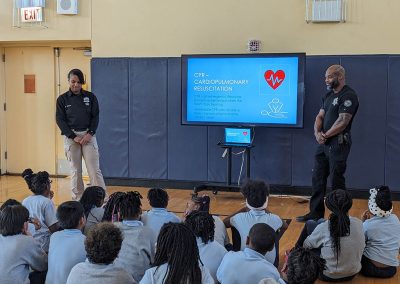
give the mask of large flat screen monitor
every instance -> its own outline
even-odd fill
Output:
[[[193,125],[226,125],[249,126],[292,127],[303,127],[304,84],[305,80],[305,53],[291,53],[289,54],[246,54],[224,55],[182,55],[182,124]]]

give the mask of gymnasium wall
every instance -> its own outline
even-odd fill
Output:
[[[78,1],[78,15],[57,15],[56,11],[57,7],[57,0],[47,0],[45,9],[44,10],[44,16],[46,20],[45,27],[31,27],[19,28],[13,27],[13,4],[14,0],[9,0],[5,1],[1,1],[0,14],[0,46],[7,42],[50,41],[75,41],[90,40],[91,38],[92,0],[82,0]]]
[[[225,160],[221,159],[222,150],[215,145],[221,139],[223,127],[180,126],[180,55],[194,53],[246,53],[248,39],[262,40],[262,52],[307,52],[307,93],[305,105],[305,128],[297,130],[256,128],[256,147],[252,153],[252,176],[264,178],[272,183],[290,185],[308,186],[311,180],[312,156],[315,146],[312,131],[313,122],[320,103],[320,97],[324,91],[323,77],[325,69],[329,64],[340,62],[348,69],[348,83],[359,92],[361,104],[354,126],[353,136],[354,144],[349,160],[349,185],[356,188],[365,188],[378,183],[387,183],[398,188],[400,183],[395,166],[399,156],[396,139],[399,135],[399,116],[396,112],[400,103],[398,78],[400,43],[398,35],[400,0],[347,0],[347,23],[315,24],[305,22],[305,1],[279,0],[196,1],[128,0],[80,0],[78,16],[55,15],[56,1],[48,1],[47,29],[20,29],[12,27],[12,1],[5,1],[0,10],[0,46],[56,46],[71,41],[88,42],[93,51],[92,71],[93,89],[101,99],[102,114],[99,135],[102,151],[102,163],[106,176],[115,177],[184,180],[223,181],[225,177]],[[0,72],[0,95],[4,101],[5,74]],[[238,174],[241,157],[235,157],[234,162],[234,178]],[[0,137],[3,142],[5,128],[1,125]]]
[[[283,0],[221,0],[217,1],[209,0],[171,0],[167,1],[159,0],[97,0],[92,2],[92,38],[93,56],[98,57],[177,57],[182,54],[201,53],[245,53],[248,39],[258,39],[262,41],[262,52],[305,52],[310,55],[373,54],[400,54],[400,40],[398,36],[400,0],[347,0],[347,23],[307,24],[305,20],[305,1]]]
[[[97,134],[101,152],[101,167],[106,177],[188,181],[211,181],[224,182],[226,177],[226,160],[221,157],[223,150],[216,145],[223,136],[223,127],[191,126],[180,125],[181,89],[181,77],[180,57],[161,57],[159,58],[93,58],[92,63],[92,89],[98,97],[101,109],[100,127]],[[387,184],[395,190],[400,191],[400,177],[398,173],[398,164],[400,160],[400,144],[396,142],[400,136],[400,116],[397,110],[400,108],[400,87],[396,81],[400,74],[400,55],[352,55],[332,56],[307,56],[306,65],[306,91],[303,129],[256,128],[254,143],[255,147],[251,153],[251,178],[263,178],[272,184],[299,186],[310,186],[313,163],[313,154],[317,145],[313,135],[313,124],[321,102],[321,96],[325,93],[324,74],[327,67],[332,64],[341,64],[347,69],[347,83],[358,92],[360,103],[360,107],[353,125],[353,147],[348,161],[347,180],[348,188],[365,189],[381,184]],[[242,158],[240,154],[233,157],[233,181],[238,178]]]

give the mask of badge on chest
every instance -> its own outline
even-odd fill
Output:
[[[84,96],[83,101],[86,106],[89,106],[90,104],[90,98],[89,97],[85,97]]]
[[[338,103],[338,98],[335,98],[332,103],[333,106],[336,106]]]

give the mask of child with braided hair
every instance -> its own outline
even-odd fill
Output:
[[[86,235],[91,227],[96,224],[102,221],[104,214],[104,210],[103,205],[105,197],[105,191],[102,187],[98,186],[91,186],[86,188],[79,202],[81,203],[84,209],[84,213],[86,218],[86,224],[84,230],[84,234]]]
[[[154,259],[156,238],[154,232],[140,221],[140,217],[142,212],[141,207],[141,201],[142,197],[138,191],[131,191],[129,192],[118,192],[111,195],[105,209],[105,217],[110,219],[121,231],[123,235],[123,239],[122,246],[117,259],[115,261],[115,266],[124,268],[138,283],[141,280],[146,270],[150,268]],[[112,209],[111,214],[109,211],[110,207]]]
[[[157,248],[153,267],[147,270],[140,284],[214,284],[214,281],[206,267],[201,262],[199,256],[199,251],[196,242],[195,236],[190,228],[181,223],[169,223],[164,224],[157,239]]]
[[[102,221],[110,222],[114,222],[118,221],[119,217],[118,214],[118,210],[116,210],[116,201],[120,200],[120,197],[125,196],[125,193],[123,192],[114,192],[114,193],[110,195],[108,200],[106,204],[104,206],[104,213]]]
[[[184,224],[192,230],[196,237],[197,244],[199,249],[200,258],[203,263],[209,270],[211,275],[217,283],[216,275],[217,270],[221,262],[227,251],[223,246],[214,240],[215,223],[213,217],[208,212],[200,211],[192,211],[186,218]]]
[[[362,258],[362,268],[361,272],[364,276],[382,278],[388,278],[393,277],[396,273],[399,263],[398,259],[400,243],[400,223],[398,217],[392,212],[393,207],[390,189],[386,186],[379,186],[370,190],[370,196],[368,204],[369,209],[365,211],[362,217],[364,233],[366,240],[366,246]]]
[[[210,197],[206,195],[200,196],[197,194],[192,194],[191,199],[187,203],[183,218],[184,219],[193,211],[200,211],[209,213],[210,207]],[[215,223],[215,227],[214,240],[221,244],[223,246],[227,248],[227,249],[231,247],[229,238],[226,227],[222,221],[219,216],[212,215]]]
[[[365,244],[365,238],[363,233],[361,220],[347,215],[352,205],[352,198],[349,192],[341,189],[337,189],[328,194],[325,201],[325,205],[331,212],[328,220],[317,225],[311,234],[304,240],[303,247],[311,249],[320,249],[320,255],[326,262],[326,267],[322,274],[320,274],[320,279],[327,282],[335,282],[350,281],[361,269],[361,259]],[[315,221],[309,220],[307,223]],[[302,242],[298,240],[298,245]]]
[[[48,253],[51,234],[59,230],[58,221],[56,217],[56,210],[54,204],[51,199],[53,194],[51,190],[51,181],[48,172],[44,171],[38,172],[37,174],[33,174],[32,170],[26,169],[23,174],[29,188],[34,194],[24,199],[22,203],[29,211],[30,217],[38,219],[41,225],[41,228],[35,231],[33,235],[34,239],[38,241],[44,251]]]

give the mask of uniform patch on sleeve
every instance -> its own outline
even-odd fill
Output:
[[[347,100],[344,102],[344,106],[346,107],[350,107],[352,105],[352,101],[351,100]]]

